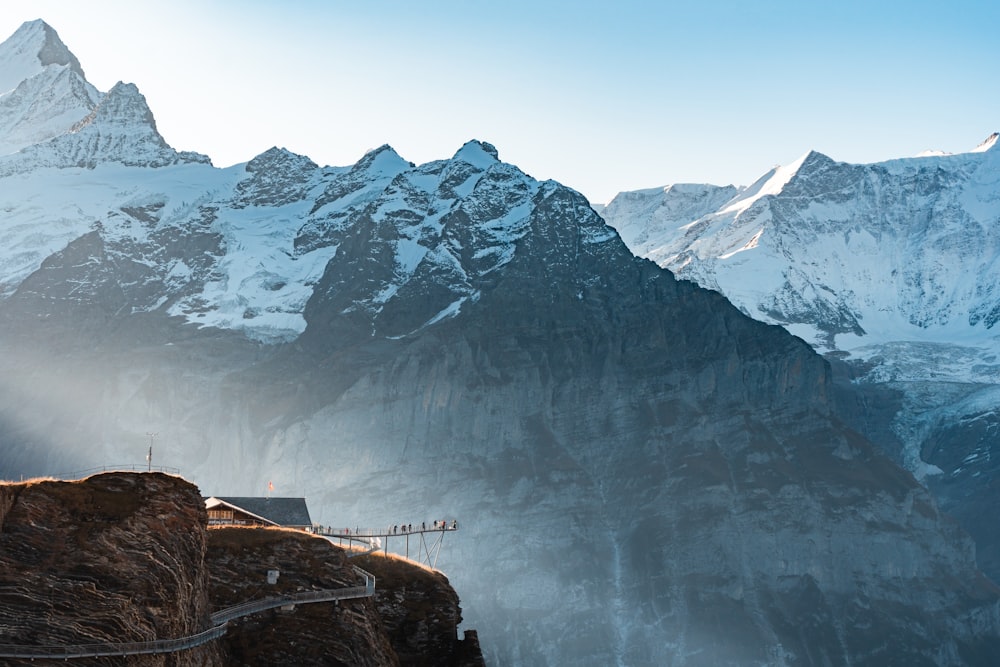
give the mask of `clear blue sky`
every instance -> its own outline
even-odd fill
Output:
[[[495,143],[502,157],[538,179],[556,179],[603,203],[619,191],[684,182],[748,184],[775,164],[787,164],[812,148],[844,161],[869,162],[913,155],[928,148],[956,152],[970,149],[1000,127],[1000,1],[706,0],[691,2],[477,0],[264,2],[249,0],[91,1],[4,0],[0,36],[3,40],[25,20],[42,18],[56,29],[98,89],[107,90],[119,79],[137,84],[149,102],[162,134],[174,148],[208,153],[218,167],[245,161],[275,144],[309,156],[320,164],[351,165],[369,149],[388,142],[405,158],[418,163],[449,157],[470,137]]]

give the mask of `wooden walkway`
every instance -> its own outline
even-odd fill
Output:
[[[232,620],[265,610],[290,605],[324,602],[373,596],[375,591],[375,576],[355,566],[354,571],[365,579],[363,586],[313,591],[287,596],[278,596],[252,601],[217,611],[210,616],[212,626],[202,632],[179,638],[136,642],[43,646],[0,645],[0,658],[45,659],[59,659],[63,660],[83,658],[171,653],[196,647],[223,636],[227,630],[228,623]]]

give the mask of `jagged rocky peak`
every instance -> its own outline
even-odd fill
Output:
[[[294,153],[285,148],[271,147],[247,163],[246,172],[254,172],[278,169],[284,171],[296,171],[304,169],[315,169],[319,167],[307,156]]]
[[[182,162],[211,162],[201,154],[174,151],[159,134],[152,112],[136,86],[119,82],[104,96],[86,80],[79,62],[49,25],[38,20],[25,23],[0,46],[0,154],[13,154],[0,164],[0,174],[18,173],[38,167],[95,166],[100,163],[115,162],[132,166],[160,166]]]
[[[278,206],[302,200],[308,195],[312,178],[319,168],[309,157],[291,152],[284,148],[272,147],[246,164],[245,169],[249,177],[238,184],[234,193],[233,204],[235,208],[244,208],[248,206]]]
[[[131,83],[118,82],[105,96],[101,102],[88,117],[72,128],[72,132],[77,132],[90,125],[98,123],[108,129],[112,127],[136,129],[148,135],[161,147],[168,146],[157,130],[155,120],[145,98],[139,91],[136,85]]]
[[[168,145],[156,128],[155,120],[143,96],[134,84],[119,82],[105,95],[91,113],[72,127],[68,133],[61,134],[46,142],[29,146],[0,164],[0,174],[24,172],[39,167],[83,167],[92,168],[103,163],[119,163],[127,166],[158,167],[180,163],[211,163],[207,156],[191,152],[178,152]]]

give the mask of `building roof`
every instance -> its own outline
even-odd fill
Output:
[[[294,527],[310,527],[312,523],[304,498],[254,497],[216,497],[206,498],[206,506],[210,508],[221,504],[225,504],[261,518],[268,522],[281,526]]]

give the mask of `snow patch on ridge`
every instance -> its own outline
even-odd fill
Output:
[[[326,246],[298,256],[294,251],[294,241],[299,225],[294,222],[301,217],[306,204],[298,203],[274,209],[247,208],[227,211],[216,227],[225,240],[225,254],[218,263],[218,279],[207,282],[199,294],[179,301],[169,309],[169,314],[183,316],[197,325],[244,331],[251,338],[269,343],[293,340],[305,330],[306,323],[302,313],[314,285],[322,275],[328,262],[336,255],[337,246]]]
[[[756,202],[765,196],[778,194],[798,172],[804,162],[814,153],[810,151],[787,166],[777,166],[743,192],[730,204],[718,212],[722,214],[739,214],[745,211]]]
[[[995,146],[996,146],[1000,137],[1000,133],[994,132],[990,136],[970,152],[976,153],[989,151]]]

